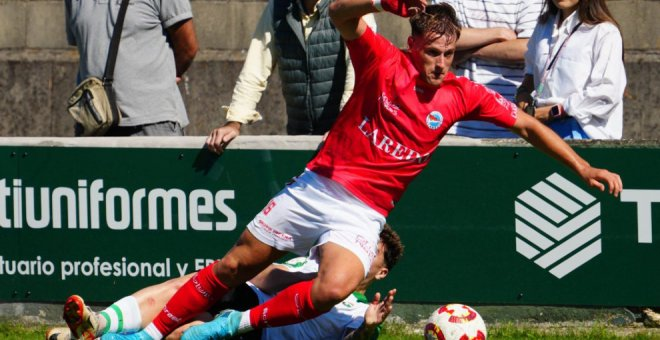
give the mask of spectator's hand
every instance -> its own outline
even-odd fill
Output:
[[[617,197],[623,188],[622,181],[619,175],[604,169],[595,168],[588,166],[582,170],[578,172],[583,179],[589,186],[594,187],[600,190],[600,191],[604,191],[606,187],[605,183],[609,189],[609,193]]]
[[[534,117],[540,121],[547,124],[551,121],[550,112],[551,107],[552,109],[552,105],[548,106],[536,107]]]
[[[526,91],[518,91],[515,96],[515,100],[516,104],[520,109],[524,111],[528,107],[526,106],[532,105],[533,101],[534,101],[530,93]]]
[[[497,33],[496,36],[497,36],[499,41],[501,42],[505,41],[514,40],[518,38],[516,32],[508,28],[500,27],[499,28],[495,28]]]
[[[379,292],[375,293],[374,297],[372,301],[366,311],[364,317],[364,323],[366,327],[375,327],[384,322],[392,310],[393,306],[394,295],[396,294],[396,289],[391,289],[388,293],[387,297],[381,301],[380,298],[381,297]]]
[[[224,126],[214,129],[210,134],[206,141],[207,147],[209,150],[218,154],[221,154],[231,141],[239,135],[240,131],[241,123],[232,121],[225,124]]]

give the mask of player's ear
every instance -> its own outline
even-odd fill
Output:
[[[389,270],[387,267],[383,267],[376,273],[375,278],[376,280],[380,280],[386,277],[389,272]]]
[[[409,36],[407,40],[408,48],[410,50],[414,49],[414,45],[415,41],[413,37],[414,36]]]

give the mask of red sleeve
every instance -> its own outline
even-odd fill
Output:
[[[469,114],[461,120],[478,120],[490,122],[504,128],[510,128],[515,124],[517,117],[517,108],[514,103],[509,101],[496,92],[484,86],[465,79],[464,86],[466,103]]]
[[[363,34],[356,39],[346,42],[353,67],[355,71],[356,84],[361,79],[365,71],[370,68],[378,68],[379,65],[385,62],[392,62],[391,58],[387,57],[394,55],[391,53],[399,53],[398,49],[390,42],[383,37],[373,32],[371,28],[367,26],[367,28]]]

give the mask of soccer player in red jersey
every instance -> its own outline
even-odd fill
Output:
[[[145,331],[132,335],[131,339],[158,339],[212,304],[231,288],[245,281],[288,252],[302,254],[315,245],[320,251],[320,266],[317,278],[290,286],[268,302],[245,312],[228,311],[208,324],[190,328],[182,339],[225,338],[256,328],[271,327],[300,322],[324,313],[351,294],[365,275],[374,256],[379,233],[387,215],[411,181],[428,164],[430,156],[449,127],[458,120],[485,120],[510,129],[539,149],[560,161],[574,171],[589,185],[617,196],[623,187],[618,174],[592,167],[546,126],[518,109],[495,92],[449,72],[460,30],[454,10],[447,4],[426,6],[426,0],[335,0],[331,5],[331,18],[347,43],[356,74],[355,90],[329,134],[323,146],[302,175],[276,195],[247,227],[235,245],[222,259],[202,270],[179,290]],[[412,33],[408,40],[408,51],[402,51],[369,29],[361,17],[380,8],[401,16],[411,16]],[[234,135],[210,137],[209,149],[219,151]]]

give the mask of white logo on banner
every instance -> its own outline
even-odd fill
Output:
[[[549,272],[558,278],[562,278],[601,253],[601,244],[600,203],[588,193],[558,174],[554,173],[517,197],[515,204],[516,251],[521,254]]]

